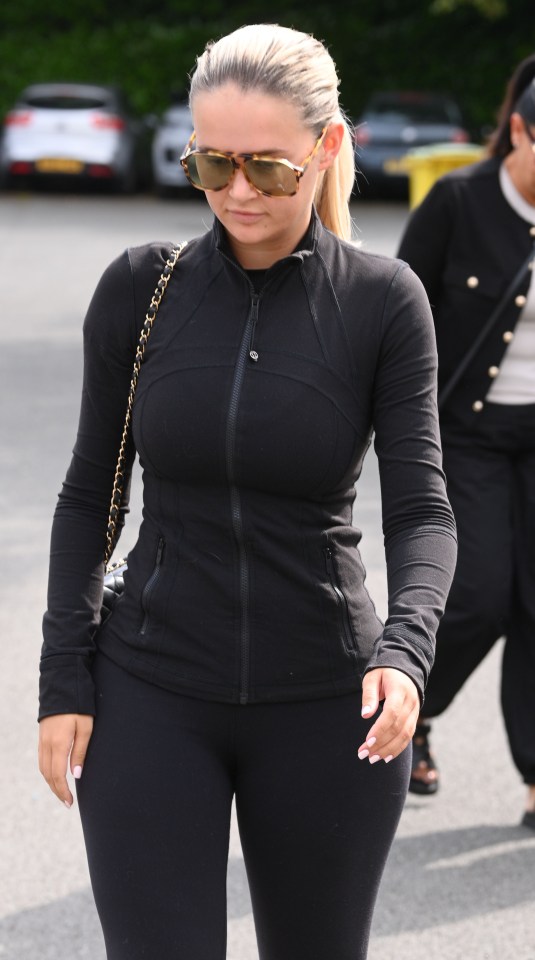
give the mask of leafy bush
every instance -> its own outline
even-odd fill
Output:
[[[349,116],[356,117],[371,90],[397,88],[446,90],[460,101],[476,139],[484,126],[492,126],[506,80],[519,60],[533,51],[524,24],[531,22],[531,0],[482,0],[363,0],[340,9],[331,2],[311,4],[309,0],[271,0],[268,7],[256,0],[232,5],[211,0],[203,2],[201,19],[199,5],[188,0],[161,0],[156,9],[152,0],[115,0],[112,6],[100,0],[47,0],[46,4],[32,0],[21,0],[13,4],[4,4],[0,16],[0,113],[5,113],[23,87],[32,82],[59,80],[117,83],[125,89],[139,113],[161,112],[173,92],[187,87],[187,77],[206,42],[246,22],[274,21],[310,31],[327,43],[340,71],[342,102]]]

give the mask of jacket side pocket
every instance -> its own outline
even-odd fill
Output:
[[[154,568],[142,591],[141,600],[141,605],[143,613],[143,620],[140,632],[140,636],[145,636],[148,630],[150,622],[150,605],[153,592],[159,580],[165,544],[164,538],[159,537],[155,563]]]
[[[347,599],[343,591],[338,582],[335,567],[333,555],[330,547],[325,547],[324,552],[328,576],[337,605],[340,628],[344,647],[346,653],[351,656],[356,656],[358,653],[350,621]]]

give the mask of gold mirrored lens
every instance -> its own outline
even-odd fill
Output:
[[[199,153],[190,155],[187,159],[188,174],[195,185],[207,190],[219,190],[225,187],[231,179],[234,169],[232,162],[229,158],[222,156],[217,156]]]
[[[253,187],[263,194],[274,197],[293,196],[297,191],[298,180],[295,173],[290,166],[277,160],[258,158],[243,159],[243,171]],[[223,155],[194,152],[186,157],[187,173],[193,185],[205,190],[220,190],[227,186],[235,172],[236,168],[231,158]]]
[[[258,159],[244,160],[244,167],[248,178],[255,188],[267,195],[277,197],[293,195],[297,190],[297,181],[294,171],[288,166],[277,161]]]

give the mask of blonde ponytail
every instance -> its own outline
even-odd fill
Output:
[[[318,214],[325,227],[341,238],[347,240],[351,240],[352,230],[349,203],[355,181],[355,170],[353,144],[353,139],[347,121],[342,117],[338,117],[335,122],[343,123],[344,133],[341,148],[331,167],[326,170],[320,180],[316,191],[315,202]]]

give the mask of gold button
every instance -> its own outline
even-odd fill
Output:
[[[530,235],[533,237],[535,237],[535,226],[532,226],[530,229]]]
[[[475,412],[479,412],[483,409],[484,403],[480,400],[476,400],[472,405],[472,410]]]
[[[515,299],[515,303],[518,308],[523,307],[526,303],[526,296],[522,295],[518,295]]]
[[[488,376],[492,378],[498,377],[499,369],[498,367],[493,365],[488,370]]]
[[[466,283],[469,288],[474,289],[479,285],[479,279],[475,276],[470,276],[469,278],[468,276]]]
[[[515,334],[511,331],[505,331],[502,336],[502,338],[505,343],[510,343],[513,339]]]

